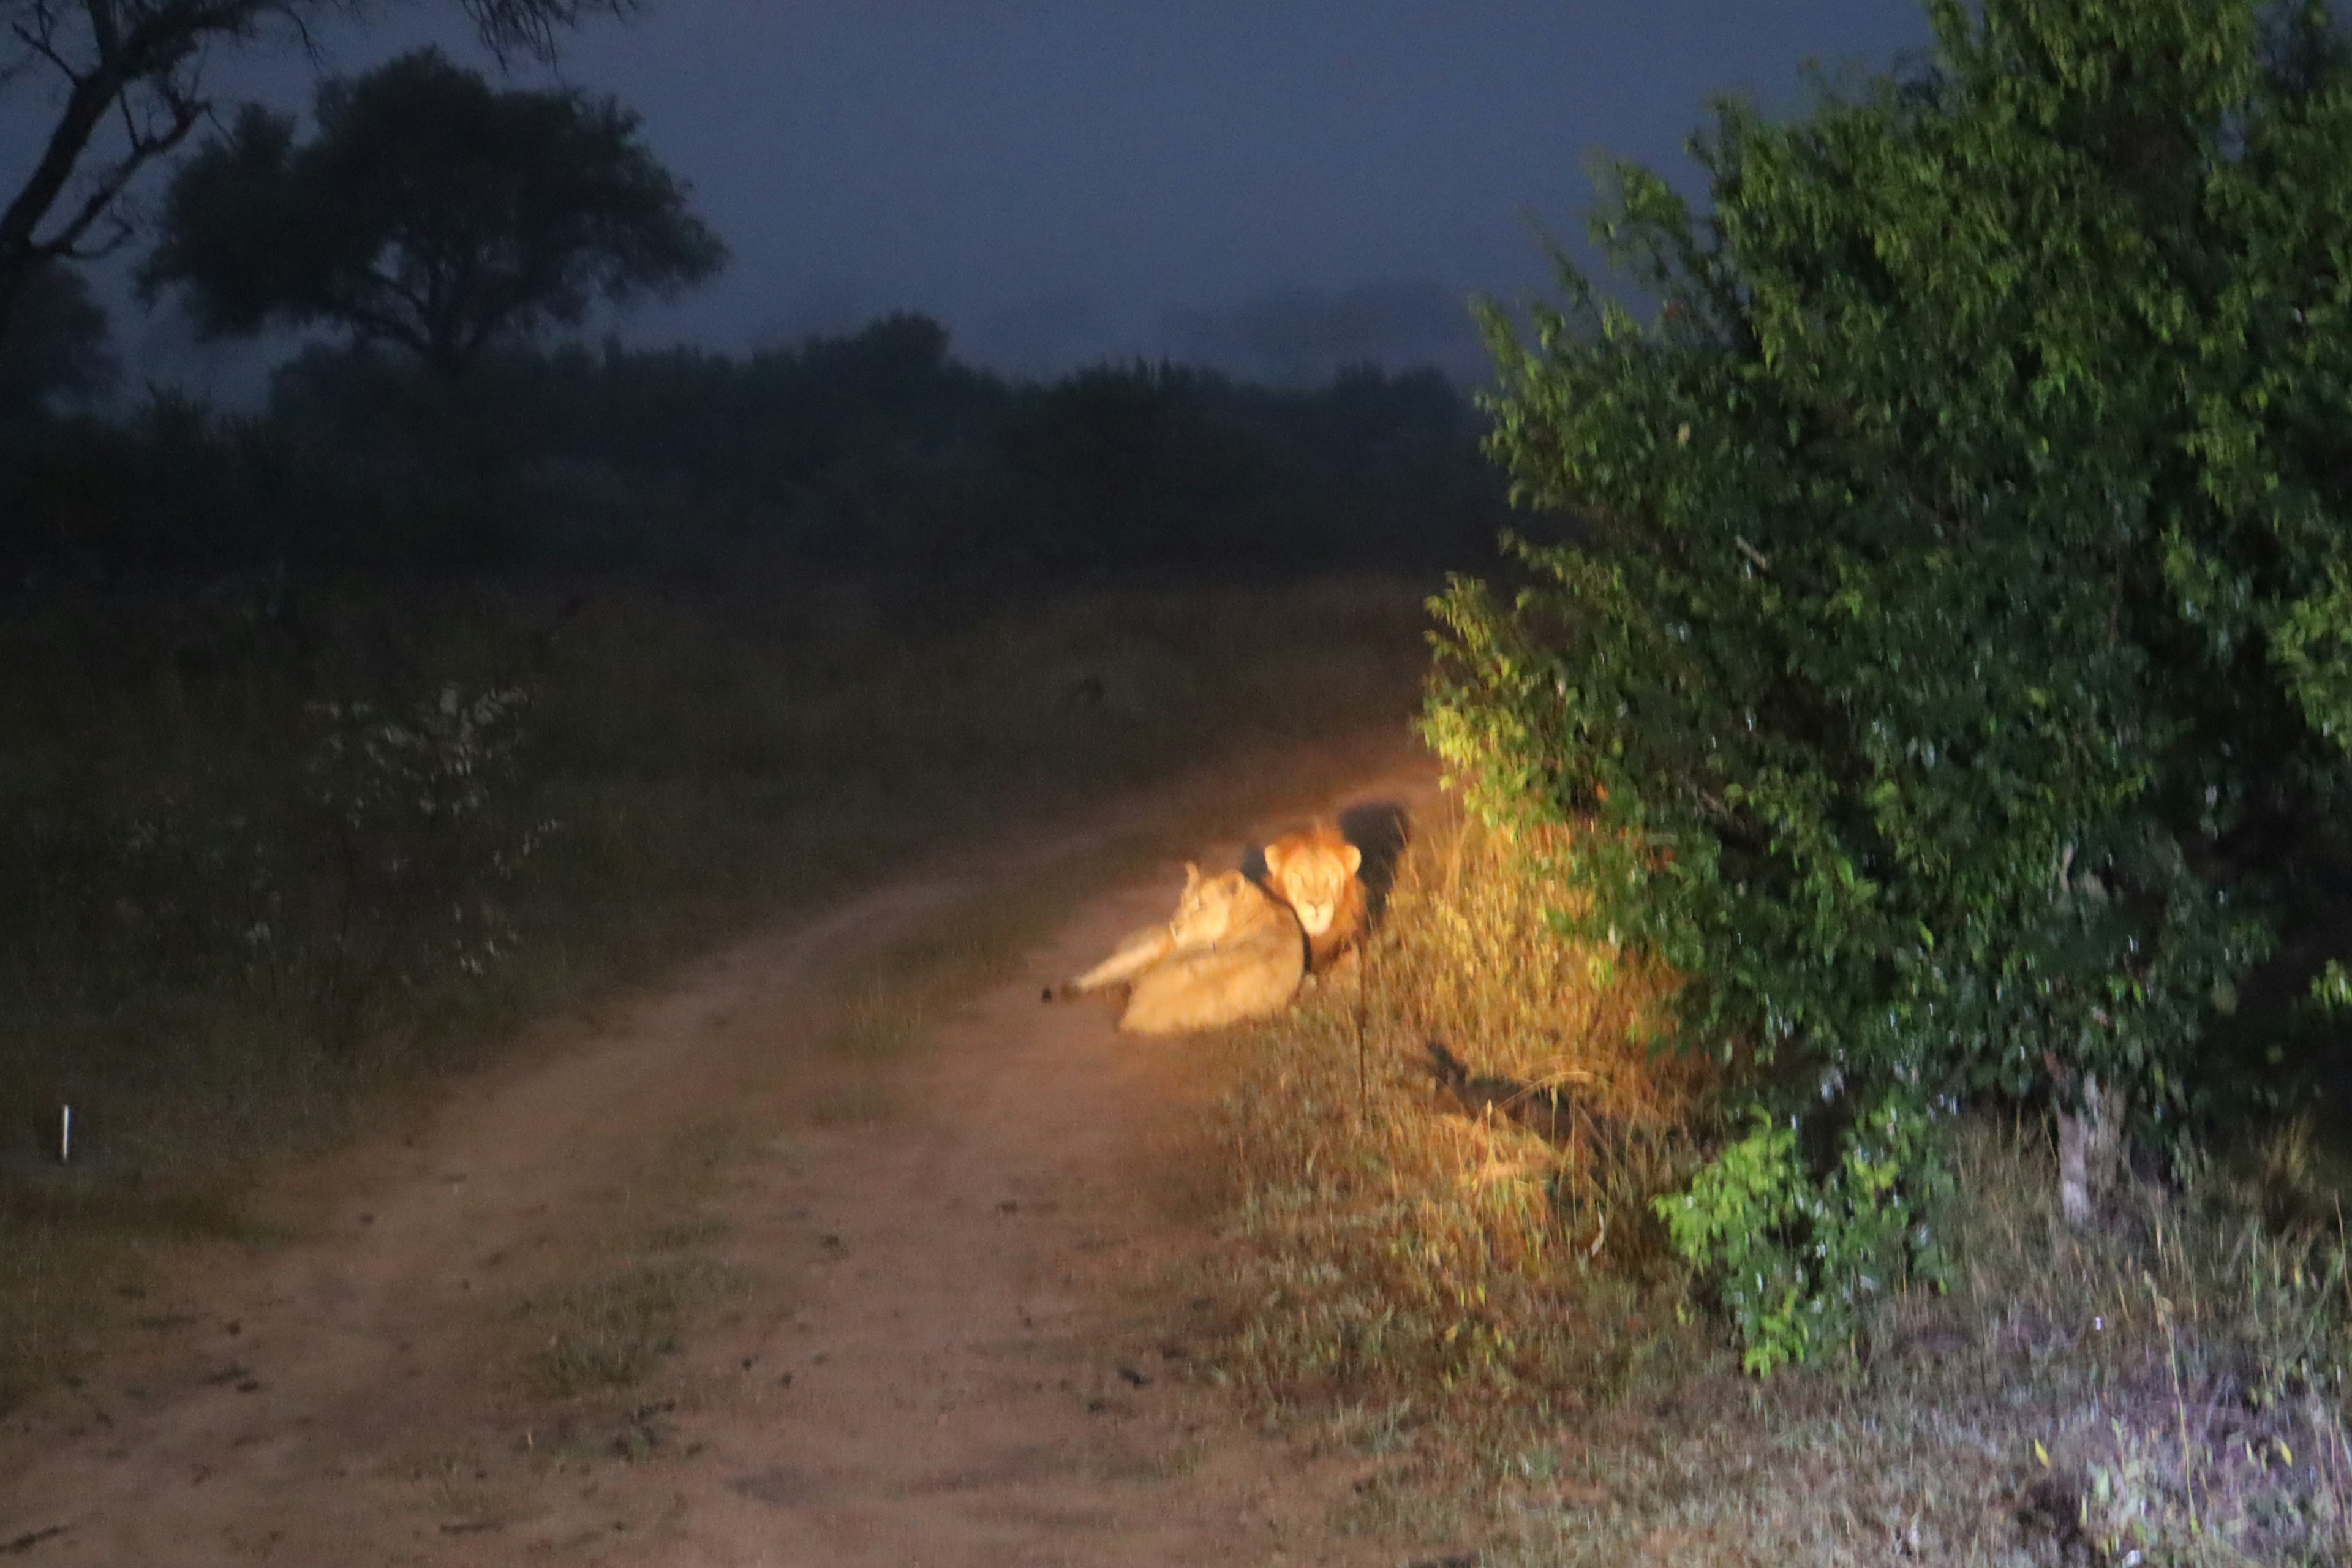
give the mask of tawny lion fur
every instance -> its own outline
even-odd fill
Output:
[[[1366,893],[1359,875],[1363,853],[1330,823],[1319,822],[1307,829],[1280,837],[1265,847],[1268,887],[1291,908],[1309,942],[1309,972],[1322,973],[1355,947],[1366,925]]]
[[[1299,985],[1305,968],[1305,940],[1293,912],[1236,871],[1204,879],[1196,865],[1188,865],[1186,886],[1171,921],[1136,931],[1123,941],[1110,957],[1068,984],[1067,991],[1082,994],[1128,981],[1130,992],[1118,1027],[1144,1035],[1180,1033],[1272,1015],[1287,1004]]]

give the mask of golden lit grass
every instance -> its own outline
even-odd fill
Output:
[[[1328,984],[1285,1018],[1227,1038],[1232,1090],[1211,1134],[1227,1182],[1218,1248],[1187,1289],[1210,1294],[1226,1330],[1208,1368],[1265,1416],[1395,1460],[1362,1486],[1349,1518],[1432,1538],[1479,1540],[1493,1568],[1677,1563],[2332,1564],[2352,1560],[2352,1293],[2339,1211],[2325,1199],[2309,1131],[2289,1127],[2239,1178],[2208,1165],[2182,1187],[2133,1183],[2103,1228],[2077,1233],[2060,1221],[2053,1154],[2041,1127],[1969,1118],[1955,1125],[1956,1198],[1939,1215],[1954,1259],[1950,1289],[1901,1294],[1869,1315],[1853,1353],[1758,1383],[1738,1374],[1722,1327],[1664,1251],[1643,1200],[1680,1180],[1695,1155],[1682,1135],[1706,1081],[1642,1044],[1662,977],[1554,937],[1542,909],[1575,896],[1528,870],[1543,846],[1449,819],[1423,825],[1360,974]],[[1491,1112],[1474,1120],[1434,1092],[1422,1053],[1435,1037],[1478,1074],[1565,1089],[1604,1131],[1588,1142],[1580,1120],[1565,1151]]]
[[[1643,1308],[1660,1261],[1642,1202],[1671,1180],[1682,1159],[1679,1131],[1701,1083],[1695,1072],[1645,1046],[1662,978],[1552,934],[1543,911],[1562,894],[1531,868],[1526,847],[1480,826],[1452,818],[1415,825],[1382,921],[1352,975],[1343,967],[1285,1017],[1230,1037],[1238,1081],[1216,1118],[1217,1161],[1234,1184],[1209,1286],[1234,1326],[1217,1369],[1274,1411],[1305,1402],[1357,1426],[1422,1429],[1445,1447],[1489,1451],[1565,1418],[1634,1381],[1673,1340]],[[1550,1142],[1494,1110],[1474,1117],[1437,1095],[1426,1048],[1441,1042],[1472,1069],[1566,1097],[1565,1139]]]

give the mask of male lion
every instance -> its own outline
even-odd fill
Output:
[[[1187,865],[1187,884],[1171,921],[1131,933],[1108,959],[1069,983],[1065,992],[1083,994],[1126,980],[1129,994],[1118,1027],[1144,1035],[1179,1033],[1271,1015],[1287,1004],[1305,973],[1305,941],[1292,912],[1237,871],[1204,878],[1196,865]]]
[[[1358,874],[1362,863],[1362,852],[1328,822],[1318,822],[1307,829],[1285,836],[1265,847],[1264,853],[1269,887],[1288,904],[1309,941],[1309,972],[1321,973],[1356,946],[1366,924],[1366,894]]]

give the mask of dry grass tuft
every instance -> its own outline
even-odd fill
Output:
[[[1231,1036],[1239,1081],[1217,1118],[1220,1165],[1234,1173],[1224,1237],[1209,1287],[1235,1326],[1216,1370],[1277,1414],[1306,1403],[1391,1445],[1427,1423],[1454,1449],[1492,1451],[1634,1383],[1676,1335],[1644,1307],[1665,1272],[1643,1202],[1679,1168],[1682,1122],[1701,1082],[1687,1066],[1644,1045],[1665,984],[1660,974],[1553,936],[1544,909],[1560,897],[1523,845],[1454,816],[1419,825],[1398,866],[1383,919],[1351,975],[1344,966],[1283,1019]],[[1549,1140],[1498,1108],[1442,1096],[1430,1066],[1430,1043],[1442,1043],[1477,1075],[1514,1080],[1549,1118]]]
[[[714,1307],[748,1292],[756,1282],[745,1270],[718,1256],[727,1238],[727,1226],[701,1212],[719,1184],[748,1152],[746,1129],[731,1121],[714,1119],[676,1128],[624,1186],[615,1230],[596,1239],[571,1270],[571,1282],[523,1297],[515,1304],[518,1317],[531,1337],[523,1369],[525,1384],[547,1398],[570,1399],[633,1385],[679,1348],[682,1336]]]
[[[529,1313],[551,1324],[546,1342],[531,1358],[529,1378],[536,1393],[560,1399],[633,1384],[678,1347],[680,1333],[689,1317],[750,1289],[741,1273],[707,1257],[653,1257],[617,1273],[526,1304]]]

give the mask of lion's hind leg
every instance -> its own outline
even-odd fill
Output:
[[[1174,941],[1165,924],[1141,929],[1127,936],[1110,956],[1065,985],[1066,993],[1081,995],[1132,978],[1160,962],[1171,952]]]

